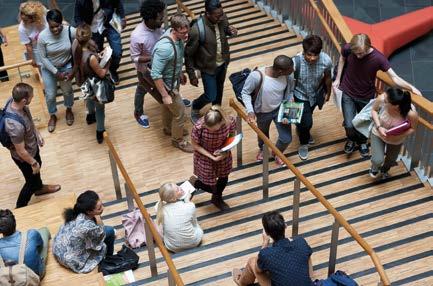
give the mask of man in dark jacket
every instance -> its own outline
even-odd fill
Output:
[[[200,110],[206,105],[210,103],[215,104],[221,104],[224,84],[227,68],[230,60],[229,47],[227,36],[237,36],[237,30],[233,27],[229,25],[228,20],[223,11],[221,4],[218,0],[206,0],[205,5],[205,15],[196,21],[192,27],[190,33],[190,38],[186,46],[185,53],[185,63],[190,82],[193,86],[198,86],[198,79],[195,73],[195,69],[200,70],[204,88],[204,93],[199,97],[193,101],[191,114],[191,118],[194,123],[200,118]]]
[[[126,28],[126,22],[124,8],[121,0],[76,0],[75,7],[74,21],[77,26],[84,22],[91,26],[92,34],[92,38],[97,45],[100,52],[103,49],[104,37],[106,37],[109,44],[113,51],[112,60],[110,67],[110,73],[115,83],[119,84],[119,77],[117,71],[121,59],[122,53],[121,39],[120,34],[109,22],[113,19],[113,15],[116,14],[121,20],[122,29]]]

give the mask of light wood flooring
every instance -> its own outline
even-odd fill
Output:
[[[343,153],[344,131],[341,126],[342,116],[330,101],[321,111],[315,110],[312,134],[316,142],[311,149],[309,160],[301,162],[297,155],[298,140],[293,127],[293,142],[286,151],[288,156],[357,230],[376,250],[394,285],[433,285],[433,237],[432,190],[420,183],[414,174],[407,172],[401,163],[391,170],[391,179],[375,180],[368,176],[369,160],[361,159],[357,151],[350,156]],[[202,245],[198,248],[172,255],[175,264],[184,282],[189,285],[233,285],[230,272],[233,267],[242,267],[248,257],[257,253],[261,242],[261,217],[264,212],[278,209],[288,222],[287,236],[291,234],[293,175],[285,168],[277,167],[274,162],[270,162],[270,197],[263,200],[261,191],[262,167],[255,160],[257,146],[255,134],[244,123],[244,167],[234,169],[224,196],[231,209],[223,214],[210,204],[208,194],[198,194],[194,197],[199,221],[205,233]],[[133,104],[136,80],[127,48],[120,69],[121,82],[114,102],[106,106],[106,128],[126,168],[150,213],[154,214],[153,206],[157,199],[157,188],[166,181],[181,182],[189,178],[192,173],[192,156],[171,147],[170,138],[162,134],[158,103],[146,94],[145,109],[150,119],[150,129],[140,128],[133,117]],[[115,226],[119,231],[116,249],[120,248],[123,239],[120,215],[126,212],[126,201],[116,202],[106,146],[95,143],[95,125],[88,126],[85,122],[85,108],[82,101],[76,101],[74,107],[76,122],[70,128],[65,124],[63,107],[59,106],[59,119],[56,131],[50,134],[43,128],[46,145],[41,151],[43,163],[42,175],[45,182],[62,184],[62,192],[78,194],[87,189],[97,190],[105,202],[104,223]],[[294,55],[300,51],[299,38],[271,18],[255,8],[246,0],[222,1],[229,18],[240,30],[239,37],[231,40],[232,58],[228,74],[246,67],[269,65],[277,54]],[[326,277],[332,219],[307,190],[303,189],[301,196],[301,220],[299,233],[306,238],[313,249],[313,260],[316,278]],[[353,275],[361,285],[376,285],[378,277],[368,256],[341,229],[337,269],[342,269]],[[0,147],[1,193],[1,208],[13,208],[24,180],[5,149]],[[146,248],[137,249],[140,259],[140,268],[134,272],[139,285],[167,285],[165,265],[157,251],[159,277],[151,278]],[[128,47],[129,33],[139,20],[136,14],[128,17],[128,27],[122,36],[124,47]],[[202,87],[187,86],[180,88],[184,97],[193,99],[200,95]],[[228,99],[234,95],[227,79],[225,87],[224,108],[230,114],[234,113],[228,105]],[[196,13],[202,10],[202,0],[184,1]],[[56,194],[32,199],[31,203],[42,200],[56,200]],[[10,91],[0,89],[0,99]],[[276,133],[272,128],[271,138],[276,140]],[[176,9],[170,6],[169,14]]]

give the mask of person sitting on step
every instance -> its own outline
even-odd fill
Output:
[[[190,198],[188,197],[183,200],[180,199],[184,196],[184,191],[174,183],[165,183],[160,187],[159,192],[160,199],[157,205],[157,215],[156,217],[157,223],[160,227],[164,242],[166,248],[173,252],[177,252],[198,246],[201,242],[203,235],[203,231],[199,225],[196,216],[196,209],[194,203],[190,202]]]
[[[286,123],[277,121],[280,104],[285,100],[292,100],[293,81],[293,77],[289,76],[293,73],[293,62],[291,58],[284,55],[280,55],[275,58],[272,66],[268,67],[260,68],[250,73],[246,80],[241,93],[248,115],[248,122],[256,122],[259,129],[269,138],[269,133],[270,125],[274,120],[278,133],[278,138],[275,146],[282,152],[288,147],[292,140],[291,125]],[[259,152],[256,157],[257,161],[263,160],[263,148],[264,142],[258,137]],[[275,160],[278,165],[283,165],[284,163],[279,157],[275,156]],[[252,101],[253,93],[257,91],[255,102]]]
[[[237,285],[242,286],[253,284],[255,280],[262,286],[313,286],[312,278],[313,274],[313,269],[311,260],[312,250],[304,238],[300,236],[289,239],[285,237],[286,224],[282,215],[276,211],[272,211],[265,214],[262,218],[263,229],[262,238],[262,248],[257,256],[249,258],[247,263],[244,269],[233,269],[233,280]],[[271,237],[273,241],[271,246],[270,242]]]
[[[211,202],[222,211],[230,207],[222,200],[222,194],[227,184],[229,175],[232,169],[232,156],[230,151],[221,152],[221,148],[225,145],[226,139],[235,135],[236,124],[236,120],[233,116],[227,117],[219,105],[213,105],[202,118],[200,118],[194,126],[191,134],[194,151],[193,159],[194,163],[194,173],[198,178],[192,177],[191,180],[193,184],[197,189],[201,189],[212,194]]]
[[[415,131],[418,121],[418,115],[414,107],[411,103],[411,97],[410,92],[402,90],[398,88],[390,88],[383,94],[379,95],[376,99],[371,112],[373,122],[374,122],[370,137],[371,143],[371,167],[369,173],[371,177],[376,178],[381,174],[385,178],[389,177],[388,171],[396,161],[403,143],[407,137]],[[398,134],[387,134],[388,130],[401,124],[407,120],[410,126]]]
[[[59,263],[77,273],[87,273],[92,271],[103,259],[107,255],[113,255],[114,248],[115,232],[114,228],[110,226],[104,226],[100,217],[104,208],[98,194],[93,191],[88,190],[78,196],[77,200],[73,208],[65,209],[64,214],[65,224],[60,227],[59,231],[54,238],[52,251],[54,256]]]
[[[26,246],[24,254],[24,264],[32,270],[41,279],[45,276],[46,264],[48,249],[48,242],[51,237],[48,229],[45,227],[37,230],[30,228],[27,232]],[[19,262],[19,253],[23,234],[24,233],[16,230],[16,221],[14,215],[9,209],[0,210],[0,232],[3,236],[0,240],[0,255],[6,266],[7,265],[13,265]]]

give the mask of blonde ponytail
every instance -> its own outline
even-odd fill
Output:
[[[157,209],[156,220],[158,225],[162,225],[164,221],[164,218],[163,209],[166,204],[172,202],[174,197],[176,197],[174,185],[175,186],[177,185],[173,183],[165,183],[160,187],[159,192],[160,200],[159,200]]]

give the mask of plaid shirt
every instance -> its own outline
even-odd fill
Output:
[[[331,72],[332,66],[333,66],[331,58],[325,52],[321,52],[318,60],[313,64],[309,64],[301,53],[296,56],[300,58],[300,65],[299,78],[297,79],[294,91],[294,95],[299,99],[305,101],[309,101],[311,106],[314,106],[315,100],[316,92],[322,79],[324,74],[326,71]],[[294,61],[294,68],[296,71],[299,67],[296,66],[296,61]]]

